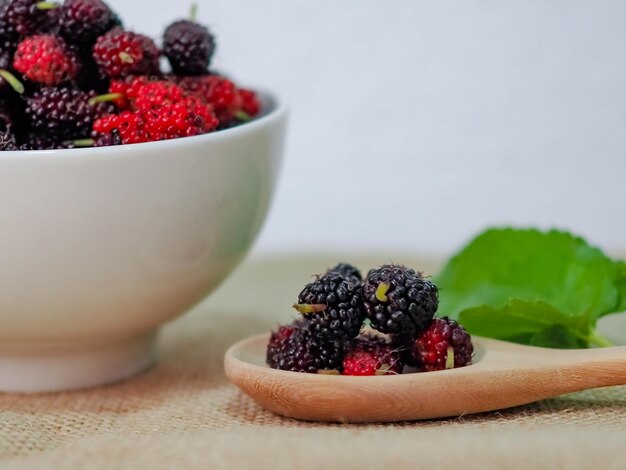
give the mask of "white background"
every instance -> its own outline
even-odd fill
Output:
[[[580,233],[612,252],[626,252],[626,205],[623,181],[626,168],[626,1],[500,1],[322,0],[310,1],[262,0],[199,1],[199,19],[209,25],[220,41],[215,66],[246,85],[268,87],[287,99],[292,110],[285,164],[274,207],[255,249],[256,255],[288,251],[369,251],[441,254],[451,251],[487,224],[556,226]],[[186,15],[187,3],[168,0],[110,0],[129,28],[157,37],[172,19]]]

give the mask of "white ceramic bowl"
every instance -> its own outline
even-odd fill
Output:
[[[249,250],[267,213],[282,158],[286,109],[275,99],[266,94],[267,114],[242,126],[206,135],[167,141],[105,148],[0,153],[0,391],[47,391],[86,387],[120,380],[141,371],[152,362],[157,331],[161,325],[186,311],[219,285]]]

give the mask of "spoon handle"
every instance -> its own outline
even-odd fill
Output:
[[[626,385],[626,346],[613,347],[584,350],[568,350],[559,351],[563,365],[564,370],[570,373],[566,375],[572,380],[579,383],[582,387],[587,388],[620,385]]]

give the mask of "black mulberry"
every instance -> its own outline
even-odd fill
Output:
[[[341,274],[344,278],[353,283],[357,287],[361,286],[362,282],[362,276],[359,270],[354,266],[350,264],[346,263],[340,263],[335,266],[329,269],[328,269],[327,273],[333,272]]]
[[[372,327],[383,333],[406,335],[413,338],[429,325],[438,307],[438,291],[435,285],[411,269],[398,265],[384,265],[377,269],[370,270],[363,284],[363,295],[367,316],[370,320]]]
[[[306,321],[298,320],[289,325],[280,326],[277,331],[272,332],[267,348],[266,361],[271,368],[298,372],[315,373],[324,370],[339,371],[343,360],[343,353],[341,345],[317,337],[307,329]]]
[[[362,296],[360,287],[355,285],[340,274],[335,272],[330,272],[311,283],[307,284],[298,297],[298,304],[293,306],[308,320],[310,330],[315,334],[332,341],[340,341],[352,339],[359,334],[365,315]]]
[[[215,43],[214,38],[210,33],[207,28],[194,22],[183,20],[171,24],[165,31],[164,36],[163,51],[169,60],[172,67],[172,71],[177,75],[201,75],[206,74],[215,48]]]
[[[69,41],[89,44],[93,44],[97,38],[105,33],[115,26],[115,21],[114,16],[108,5],[101,0],[66,0],[60,9],[59,22],[59,33]]]
[[[113,105],[109,103],[100,103],[92,104],[90,100],[94,95],[74,88],[56,88],[46,87],[34,93],[33,97],[27,98],[26,113],[34,129],[57,140],[89,137],[94,119],[101,115],[111,113]]]

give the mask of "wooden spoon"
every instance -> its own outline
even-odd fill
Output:
[[[225,371],[231,381],[264,408],[287,417],[306,420],[336,422],[385,422],[450,417],[501,409],[521,405],[571,392],[598,387],[626,384],[626,346],[581,350],[558,350],[524,346],[501,341],[474,337],[475,355],[472,366],[449,370],[388,376],[356,377],[298,373],[271,369],[265,365],[265,354],[269,333],[248,338],[232,346],[225,355]]]

